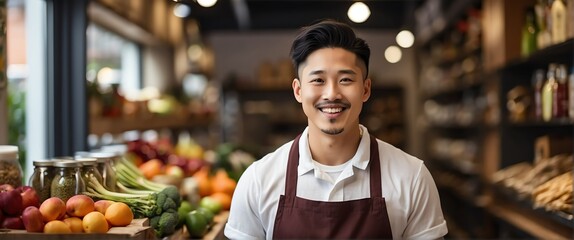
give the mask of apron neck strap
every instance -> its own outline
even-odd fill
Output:
[[[297,185],[298,177],[299,151],[299,141],[302,135],[300,133],[294,140],[290,149],[288,162],[287,165],[285,184],[285,195],[288,201],[294,201],[296,194]],[[370,135],[370,159],[369,163],[370,173],[370,189],[371,197],[382,197],[381,179],[380,164],[379,154],[377,141],[373,135]]]

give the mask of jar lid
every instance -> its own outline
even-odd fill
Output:
[[[52,166],[54,165],[54,161],[48,159],[45,159],[41,160],[34,160],[33,162],[33,166]]]
[[[59,161],[55,161],[54,164],[55,167],[82,167],[82,163],[80,162],[67,160],[61,161],[61,160]]]
[[[96,158],[84,157],[77,157],[75,160],[82,163],[83,166],[92,166],[97,165],[97,160]]]
[[[91,152],[88,157],[97,159],[97,162],[100,163],[110,161],[115,157],[115,154],[111,153],[103,152]]]
[[[0,145],[0,159],[18,159],[18,146],[8,145]]]

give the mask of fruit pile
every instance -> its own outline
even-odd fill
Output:
[[[13,229],[24,229],[28,232],[59,233],[105,233],[112,227],[122,227],[130,224],[134,216],[130,208],[124,203],[101,200],[95,202],[91,197],[84,195],[76,195],[72,197],[65,202],[61,199],[56,197],[52,197],[39,204],[38,196],[34,189],[28,186],[25,186],[14,189],[9,185],[2,185],[2,192],[0,192],[0,205],[2,209],[0,216],[0,222],[2,222],[2,228]]]

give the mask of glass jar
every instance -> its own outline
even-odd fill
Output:
[[[50,160],[33,160],[34,171],[29,180],[29,185],[36,190],[41,202],[51,197],[51,184],[54,177],[54,169],[53,165],[54,161]]]
[[[0,185],[5,184],[9,184],[15,188],[22,185],[23,177],[23,172],[22,168],[19,163],[18,146],[6,145],[0,145]]]
[[[75,195],[82,194],[85,190],[85,184],[82,178],[81,170],[82,164],[81,162],[65,160],[54,162],[54,166],[56,171],[54,178],[51,184],[51,197],[57,197],[61,199],[65,202],[71,197]]]
[[[82,175],[86,188],[91,185],[89,184],[91,178],[95,178],[99,183],[103,185],[103,178],[97,167],[98,166],[97,159],[93,158],[89,158],[85,157],[87,158],[76,158],[76,162],[77,161],[82,163]]]
[[[97,167],[102,177],[103,182],[103,186],[107,189],[111,191],[116,191],[117,175],[112,167],[112,163],[114,154],[110,153],[96,152],[98,153],[90,153],[89,157],[97,159],[98,167]]]

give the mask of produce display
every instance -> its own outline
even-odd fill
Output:
[[[140,140],[128,143],[128,151],[111,162],[116,181],[113,189],[105,184],[102,178],[97,177],[94,161],[85,156],[62,160],[49,160],[55,164],[46,164],[42,161],[37,161],[34,166],[43,172],[56,171],[56,165],[67,165],[74,163],[83,172],[79,178],[85,187],[81,192],[62,197],[55,197],[63,189],[58,187],[46,192],[46,186],[54,185],[44,183],[47,178],[42,179],[43,184],[39,184],[34,175],[28,181],[39,189],[28,186],[15,187],[8,184],[0,185],[0,228],[22,230],[33,233],[52,233],[56,234],[77,233],[108,233],[112,227],[126,227],[135,219],[147,219],[149,223],[148,229],[152,230],[159,239],[184,233],[186,237],[201,238],[215,226],[219,231],[224,220],[219,215],[230,209],[231,201],[239,176],[255,159],[250,154],[228,144],[223,144],[214,150],[205,150],[193,141],[182,141],[173,146],[165,142],[149,143]],[[53,184],[59,178],[53,178]]]

